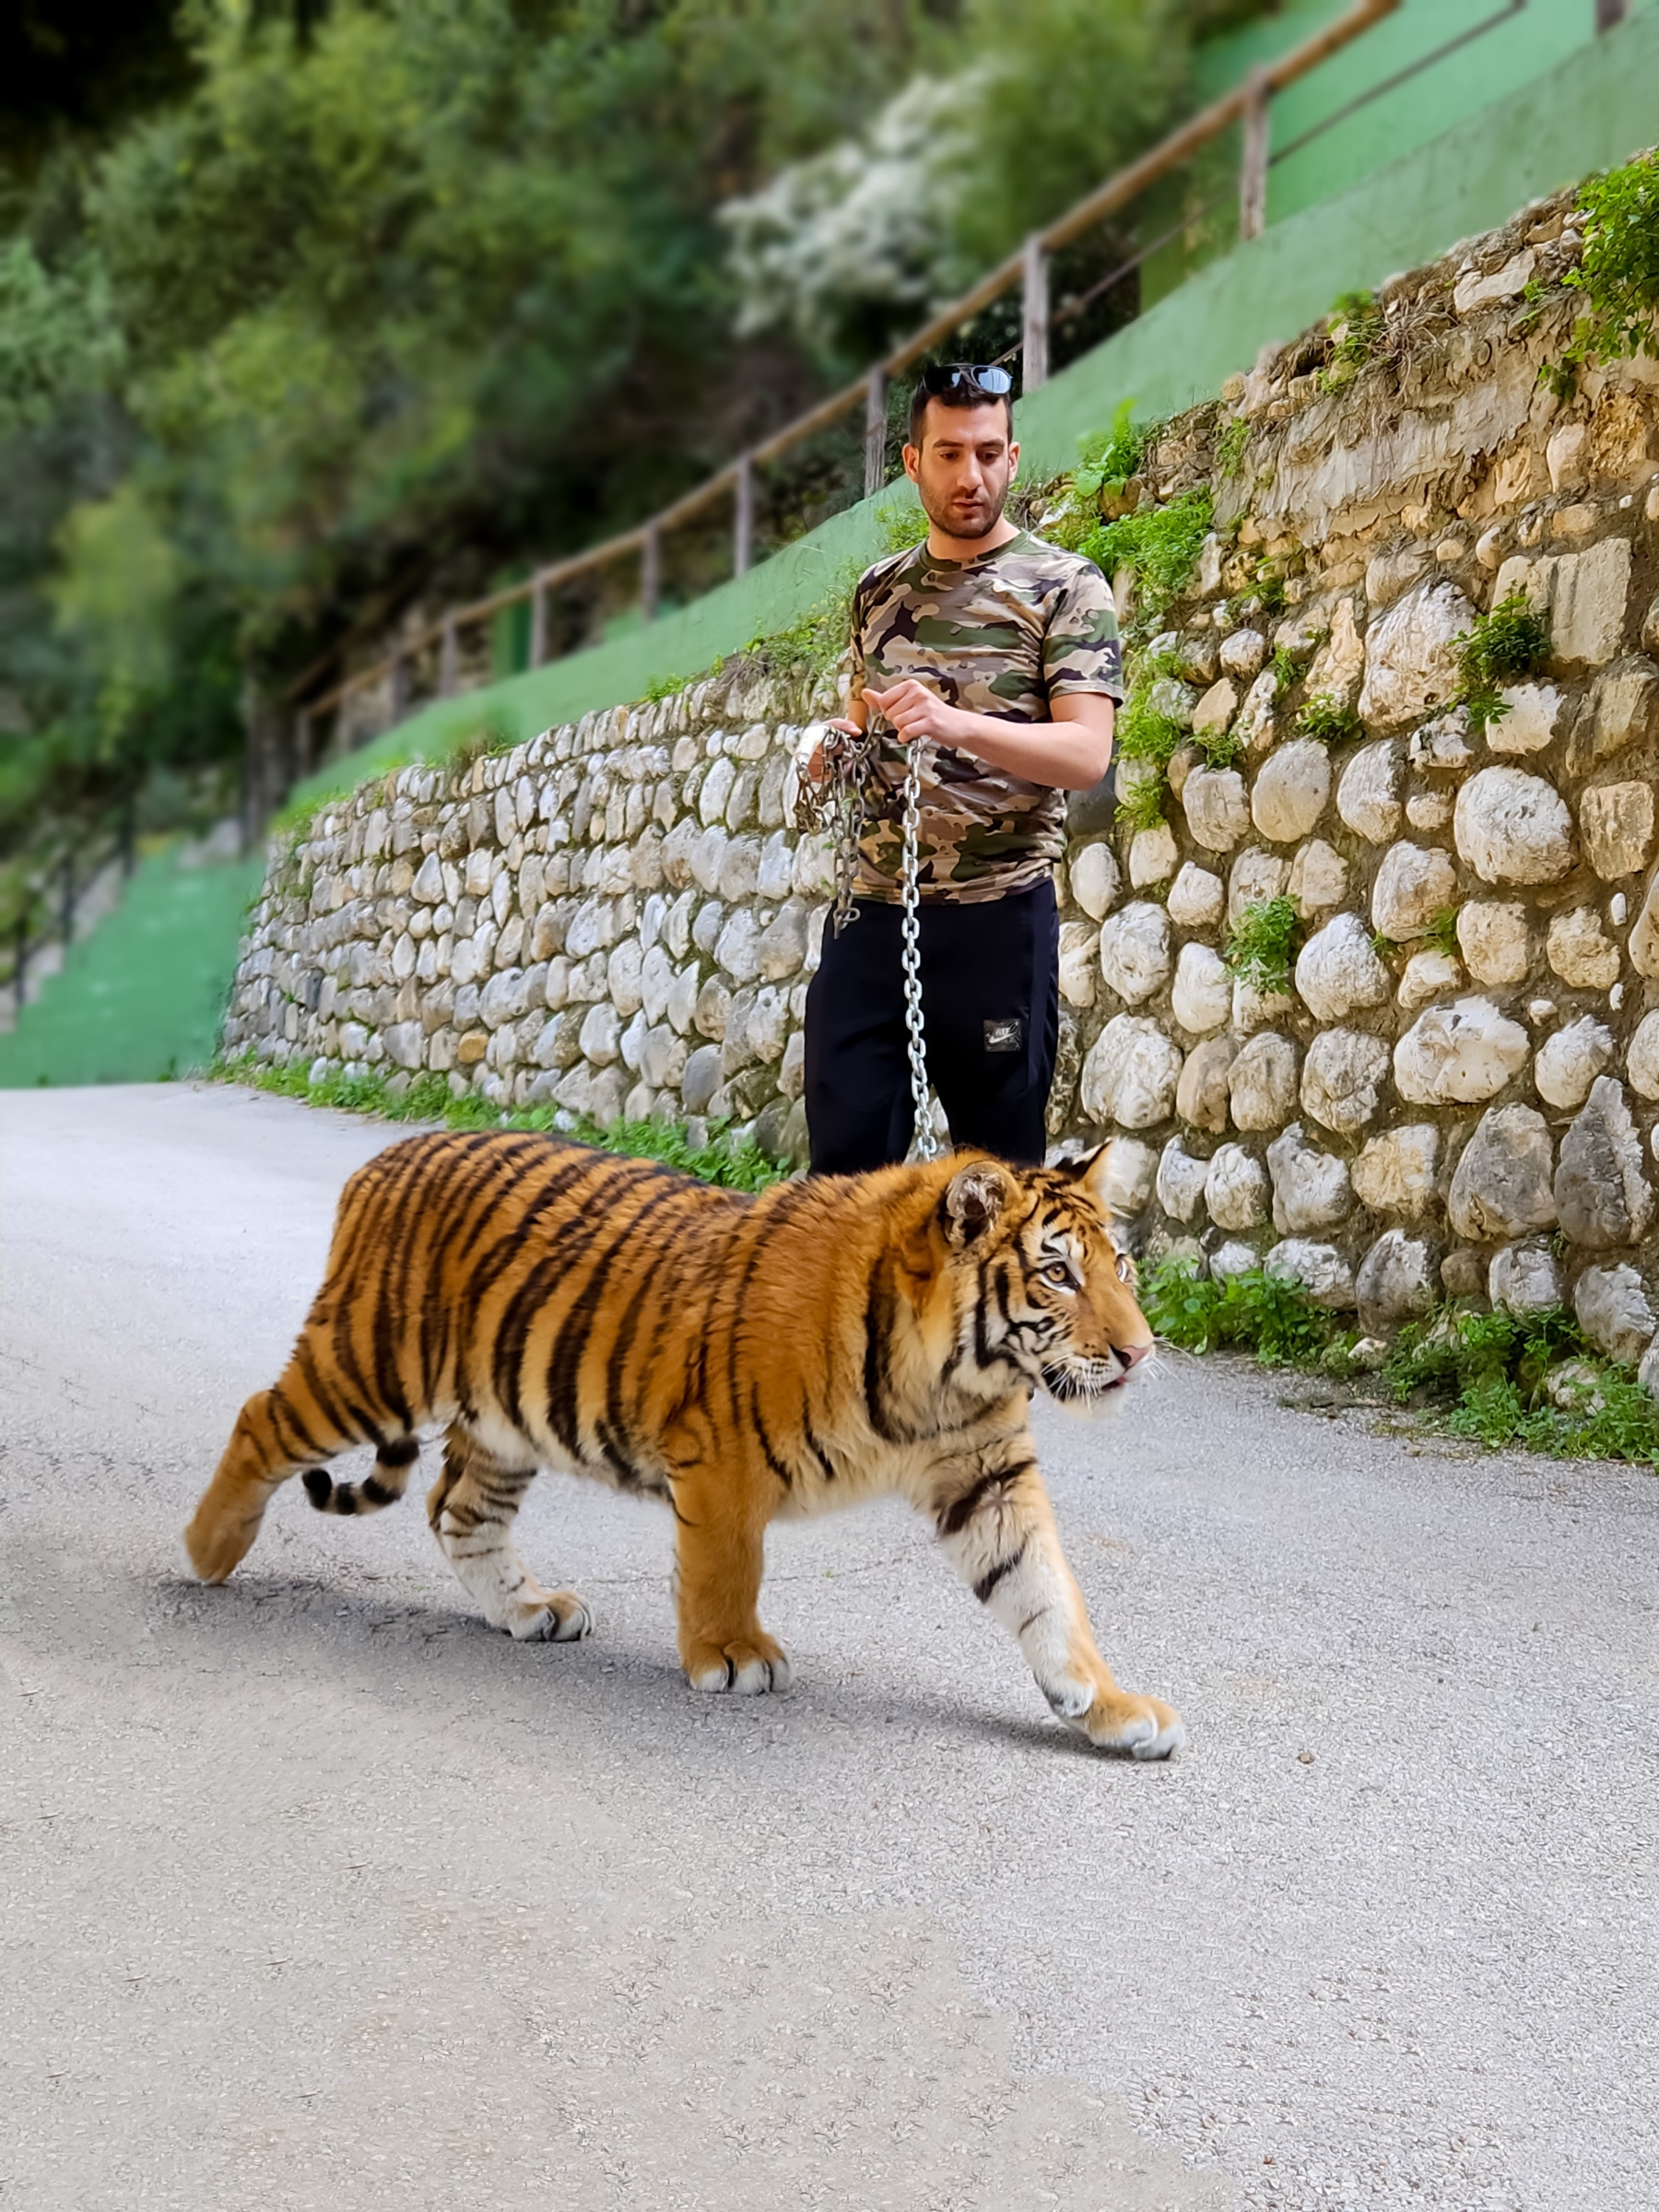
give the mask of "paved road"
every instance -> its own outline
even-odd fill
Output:
[[[1051,1723],[1019,1661],[898,1511],[779,1532],[768,1618],[793,1648],[798,1688],[782,1701],[699,1699],[677,1677],[660,1513],[550,1477],[525,1509],[526,1556],[598,1602],[601,1632],[582,1647],[515,1647],[472,1618],[412,1503],[365,1524],[322,1520],[294,1486],[230,1585],[206,1592],[186,1579],[177,1534],[244,1393],[271,1379],[318,1274],[336,1186],[389,1132],[241,1091],[179,1088],[7,1095],[1,1105],[5,1382],[0,2206],[488,2212],[756,2212],[1401,2206],[1646,2212],[1659,2203],[1659,2054],[1655,2048],[1659,1484],[1636,1472],[1426,1452],[1279,1404],[1283,1385],[1241,1366],[1169,1359],[1105,1428],[1039,1419],[1059,1515],[1107,1653],[1124,1678],[1181,1704],[1192,1743],[1168,1769],[1101,1761]]]

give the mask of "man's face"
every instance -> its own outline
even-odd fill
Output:
[[[1016,469],[1019,447],[1009,441],[1007,410],[1000,400],[971,407],[948,406],[935,398],[928,403],[920,431],[920,444],[904,447],[903,463],[930,523],[944,535],[971,542],[986,536],[1000,520]]]

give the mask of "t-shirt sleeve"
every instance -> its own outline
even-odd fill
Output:
[[[1043,674],[1049,699],[1086,694],[1105,695],[1121,703],[1124,697],[1121,648],[1114,606],[1107,579],[1092,562],[1080,562],[1064,592],[1053,602],[1043,644]]]

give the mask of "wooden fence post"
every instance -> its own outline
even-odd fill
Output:
[[[740,578],[747,573],[752,564],[753,553],[755,486],[752,454],[746,453],[737,461],[735,488],[734,550],[734,575]]]
[[[527,665],[532,668],[539,666],[547,659],[547,592],[544,575],[538,572],[534,579],[531,598],[531,621]]]
[[[458,687],[458,638],[455,618],[452,611],[444,617],[441,633],[440,666],[440,697],[446,699],[453,696]]]
[[[63,865],[63,879],[61,907],[61,929],[62,940],[66,953],[73,944],[76,909],[75,855],[71,853],[65,855]]]
[[[653,520],[645,526],[641,562],[641,605],[642,618],[649,623],[657,618],[661,591],[661,541],[659,525]]]
[[[407,665],[406,657],[401,648],[394,648],[391,659],[389,677],[390,715],[389,726],[394,726],[403,718],[407,698]]]
[[[1259,236],[1265,228],[1270,132],[1270,94],[1267,72],[1259,66],[1251,71],[1246,87],[1246,102],[1242,124],[1242,148],[1240,182],[1240,238],[1244,241]]]
[[[1595,0],[1595,27],[1598,33],[1604,33],[1610,30],[1628,18],[1630,11],[1631,0]]]
[[[1024,251],[1023,298],[1022,389],[1027,394],[1039,388],[1048,381],[1049,320],[1048,259],[1041,236],[1033,235],[1027,240]]]
[[[19,1012],[25,1003],[27,994],[28,920],[26,912],[17,922],[15,933],[14,965],[14,1006]]]
[[[881,489],[886,480],[887,440],[887,401],[888,381],[885,370],[879,363],[869,370],[866,382],[865,442],[865,497],[872,497]]]

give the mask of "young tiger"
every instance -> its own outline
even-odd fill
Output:
[[[851,1178],[782,1183],[753,1199],[567,1141],[508,1134],[425,1135],[389,1147],[351,1177],[342,1196],[325,1278],[280,1382],[249,1399],[184,1536],[197,1575],[219,1583],[249,1551],[273,1493],[297,1471],[322,1512],[377,1511],[403,1495],[426,1423],[444,1424],[444,1459],[427,1508],[439,1545],[489,1622],[516,1637],[572,1641],[591,1632],[592,1614],[574,1591],[540,1588],[512,1547],[512,1519],[539,1466],[555,1466],[668,1502],[677,1519],[678,1651],[693,1687],[753,1694],[787,1686],[788,1660],[757,1617],[767,1524],[898,1491],[928,1516],[962,1579],[1016,1636],[1051,1707],[1094,1744],[1158,1759],[1184,1740],[1181,1719],[1166,1703],[1121,1690],[1096,1649],[1079,1591],[1064,1557],[1027,1422],[1033,1388],[1080,1405],[1117,1391],[1152,1344],[1101,1196],[1107,1154],[1034,1171],[967,1154]],[[365,1441],[378,1448],[374,1473],[359,1484],[335,1484],[320,1464]]]

